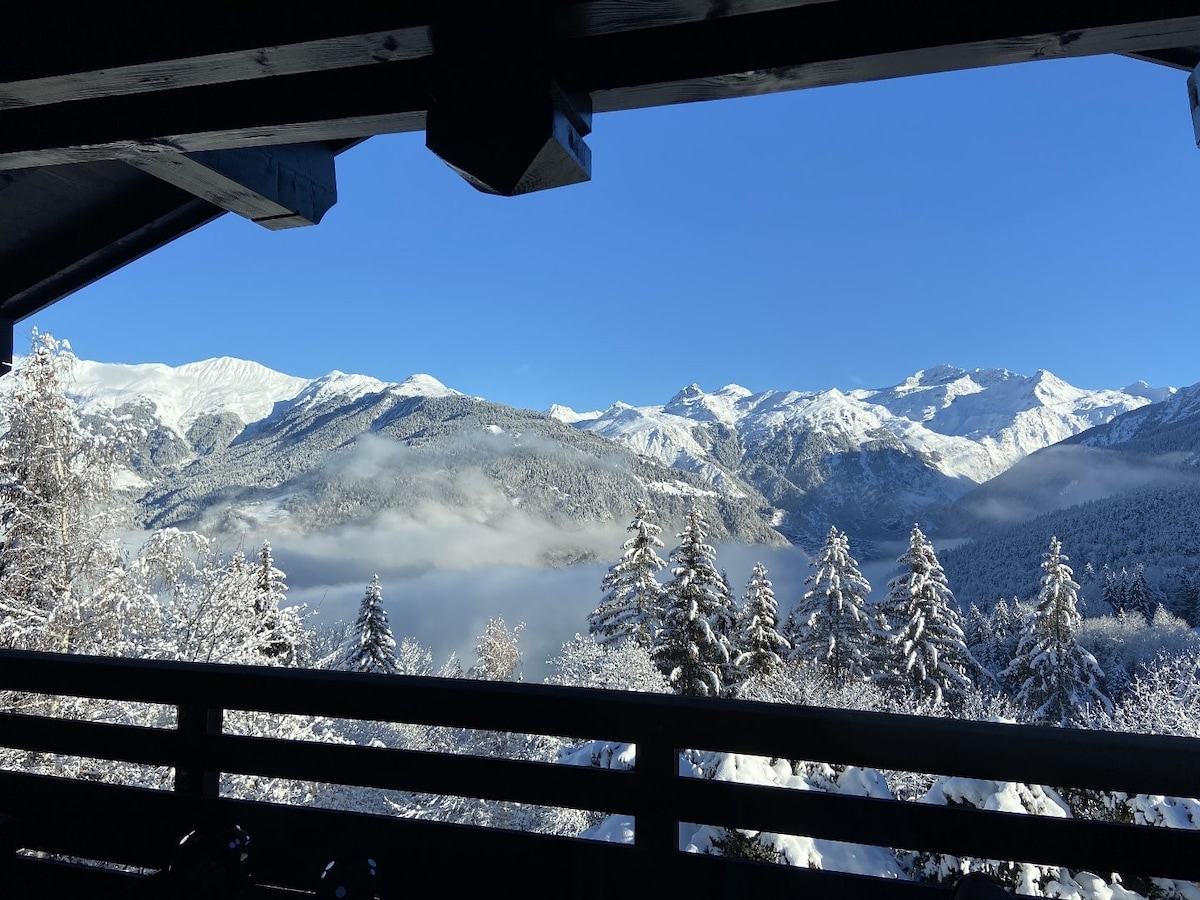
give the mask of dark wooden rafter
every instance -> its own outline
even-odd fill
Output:
[[[314,143],[274,147],[200,151],[193,153],[143,153],[127,158],[130,164],[213,204],[225,210],[235,212],[271,230],[317,224],[336,201],[334,153],[325,143]]]
[[[1131,58],[1164,66],[1187,72],[1193,71],[1200,63],[1200,45],[1195,46],[1179,47],[1128,53],[1124,54]]]
[[[541,3],[418,0],[400,5],[361,0],[211,4],[180,28],[173,12],[155,0],[110,4],[61,4],[52,1],[8,10],[0,34],[0,314],[13,321],[229,209],[273,229],[317,222],[336,194],[331,161],[321,148],[345,146],[375,134],[425,130],[429,146],[478,188],[506,195],[586,180],[591,157],[583,138],[591,128],[591,113],[838,84],[1025,61],[1113,53],[1189,71],[1200,62],[1200,9],[1195,0],[1012,0],[983,6],[950,0],[552,0]],[[12,178],[48,166],[65,181],[80,180],[74,206],[61,204],[62,222],[44,223],[32,240],[22,233],[33,209],[22,192],[5,190]],[[118,159],[139,169],[119,197],[88,192],[89,173]]]
[[[344,0],[340,2],[298,2],[213,3],[181,23],[176,9],[153,0],[127,0],[119,5],[66,3],[56,27],[49,27],[47,3],[7,10],[0,54],[0,110],[290,75],[420,57],[430,53],[429,26],[439,0],[420,0],[398,4]]]
[[[15,322],[124,265],[219,217],[225,210],[178,187],[113,161],[100,161],[82,167],[53,167],[0,174],[0,210],[5,202],[6,187],[19,197],[13,205],[36,222],[23,233],[14,234],[16,222],[0,229],[0,236],[9,239],[0,252],[0,319]],[[82,207],[71,201],[85,173],[92,201]],[[358,140],[329,143],[330,151],[337,154],[357,144]]]
[[[230,82],[418,58],[432,53],[431,26],[457,7],[448,0],[412,0],[403,4],[384,4],[372,0],[272,2],[212,4],[181,27],[175,11],[154,0],[128,0],[116,8],[103,4],[71,4],[61,13],[70,28],[48,28],[45,3],[6,11],[4,35],[0,42],[0,109]],[[473,15],[499,9],[502,15],[525,15],[531,7],[545,11],[559,37],[576,38],[728,18],[831,1],[827,0],[557,0],[553,2],[464,5],[460,8]]]
[[[1016,0],[979,7],[952,0],[930,0],[919,7],[882,0],[837,0],[717,19],[553,40],[551,65],[556,75],[573,90],[591,95],[596,112],[872,80],[990,65],[1106,53],[1133,53],[1200,44],[1200,11],[1193,0],[1144,0],[1098,3],[1087,0]],[[434,68],[425,56],[382,65],[321,69],[313,56],[310,71],[242,83],[224,82],[0,111],[0,168],[17,168],[165,150],[179,152],[326,140],[422,129],[432,100]]]
[[[1200,7],[1190,0],[1142,0],[1125,3],[1096,3],[1083,0],[1017,0],[984,5],[935,0],[916,5],[873,0],[842,0],[832,3],[731,20],[715,28],[706,22],[672,28],[669,35],[651,31],[621,34],[579,45],[572,56],[582,73],[581,82],[593,94],[596,111],[603,111],[827,86],[1005,64],[1172,47],[1196,42],[1200,35]],[[615,59],[625,60],[619,68],[609,65]]]

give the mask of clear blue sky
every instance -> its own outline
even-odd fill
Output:
[[[1115,57],[1042,63],[598,116],[589,142],[594,154],[593,182],[511,200],[479,195],[423,148],[423,134],[378,137],[338,158],[339,202],[318,227],[272,234],[230,214],[18,325],[18,349],[30,324],[70,339],[80,356],[104,361],[181,363],[223,354],[249,358],[290,374],[313,377],[337,368],[394,381],[424,371],[460,390],[537,410],[557,402],[588,410],[614,402],[661,403],[693,380],[710,390],[734,381],[752,389],[884,386],[935,363],[1004,367],[1027,374],[1044,367],[1084,388],[1119,387],[1136,379],[1179,385],[1199,382],[1196,211],[1200,201],[1200,152],[1194,147],[1183,73]]]

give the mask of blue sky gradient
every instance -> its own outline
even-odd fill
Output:
[[[228,215],[18,325],[18,350],[30,324],[70,339],[79,356],[105,361],[181,363],[224,354],[252,359],[290,374],[313,377],[337,368],[394,381],[424,371],[465,392],[537,410],[557,401],[584,410],[614,403],[659,404],[691,381],[711,390],[733,381],[755,390],[881,387],[934,364],[1004,367],[1026,374],[1043,367],[1084,388],[1119,387],[1136,379],[1179,386],[1200,380],[1195,344],[1200,316],[1193,209],[1200,198],[1200,156],[1191,130],[1184,73],[1116,57],[1042,63],[596,116],[592,183],[514,199],[479,195],[423,148],[423,134],[378,137],[338,158],[339,202],[318,227],[274,234]]]

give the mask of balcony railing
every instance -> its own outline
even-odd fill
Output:
[[[679,822],[702,823],[912,850],[1063,866],[1075,870],[1200,880],[1200,832],[986,811],[679,777],[680,747],[893,770],[1167,796],[1200,797],[1200,740],[1006,725],[768,704],[476,681],[0,652],[0,691],[164,704],[178,708],[176,729],[157,729],[11,713],[0,714],[0,747],[175,768],[173,792],[9,771],[0,772],[0,814],[17,820],[8,832],[19,849],[10,877],[40,898],[87,887],[91,897],[132,882],[135,876],[60,861],[69,857],[157,870],[166,865],[181,836],[198,827],[242,826],[255,838],[257,884],[292,890],[311,889],[324,861],[349,849],[378,859],[382,871],[415,896],[453,886],[453,894],[531,883],[556,896],[609,897],[668,883],[674,892],[736,896],[781,890],[828,898],[946,898],[941,886],[678,852]],[[221,797],[218,782],[223,772],[593,810],[634,816],[634,843],[623,845]],[[636,767],[631,771],[234,735],[222,731],[223,711],[232,709],[468,728],[636,743]]]

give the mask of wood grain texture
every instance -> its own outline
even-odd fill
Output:
[[[128,160],[130,164],[225,210],[234,212],[271,230],[318,224],[337,199],[333,152],[323,143],[262,148],[202,151],[190,154],[156,153],[135,155]]]
[[[838,0],[567,39],[547,35],[545,47],[497,30],[495,47],[476,37],[482,61],[469,72],[481,86],[506,79],[506,67],[544,53],[551,73],[573,91],[591,95],[597,111],[716,99],[1011,63],[1107,53],[1146,52],[1200,44],[1200,13],[1193,0],[1130,0],[1095,3],[1084,0],[1018,0],[978,7],[953,0],[927,0],[918,7],[881,0]],[[438,61],[449,49],[406,61],[168,89],[0,111],[0,169],[11,169],[110,158],[128,158],[157,151],[180,152],[342,139],[423,128],[435,87],[454,66]]]

